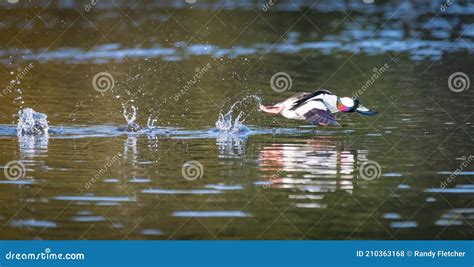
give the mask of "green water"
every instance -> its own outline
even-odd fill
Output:
[[[473,152],[473,88],[456,94],[448,88],[448,77],[455,72],[465,72],[472,79],[473,50],[472,13],[444,13],[421,4],[401,9],[389,20],[398,4],[381,3],[369,13],[360,1],[345,1],[345,9],[334,3],[278,5],[264,12],[260,2],[244,1],[238,6],[219,1],[201,1],[193,6],[183,3],[142,1],[137,4],[100,4],[86,12],[85,3],[67,4],[75,1],[58,1],[50,4],[2,5],[0,11],[0,83],[4,88],[31,63],[31,67],[13,90],[0,96],[0,167],[11,161],[20,161],[27,167],[25,176],[13,182],[0,172],[0,235],[2,239],[383,239],[472,239],[474,235],[473,185],[474,165],[469,159]],[[359,99],[366,106],[379,111],[376,116],[366,117],[356,114],[337,114],[341,127],[316,127],[257,111],[257,102],[250,98],[236,108],[234,118],[240,110],[252,132],[246,135],[223,135],[212,132],[219,114],[247,96],[258,95],[266,105],[277,102],[297,93],[325,88],[340,96],[350,96],[362,89]],[[70,134],[51,134],[47,136],[19,137],[8,132],[17,121],[17,111],[25,107],[47,114],[51,127],[72,127]],[[191,132],[182,135],[117,133],[96,134],[97,126],[125,127],[122,105],[137,107],[137,124],[145,126],[149,117],[156,119],[155,126]],[[283,92],[272,91],[269,80],[278,71],[291,75],[292,88]],[[101,93],[93,89],[92,78],[102,71],[113,76],[114,88]],[[202,166],[200,178],[183,179],[183,163],[195,160]],[[361,178],[360,167],[369,160],[381,167],[373,180]],[[440,185],[459,167],[462,171],[442,191]],[[374,68],[388,67],[368,87]],[[90,127],[93,134],[79,134],[78,127]],[[195,80],[197,67],[202,74]]]

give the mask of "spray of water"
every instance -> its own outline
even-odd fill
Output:
[[[150,129],[151,129],[155,128],[154,124],[155,124],[157,120],[153,118],[152,118],[151,114],[148,118],[147,124],[147,128]]]
[[[124,105],[122,105],[123,109],[123,115],[127,123],[127,130],[131,132],[135,132],[139,130],[140,130],[140,126],[136,123],[137,112],[137,108],[135,106],[131,106],[132,113],[131,111],[129,114],[127,107]]]
[[[221,111],[215,124],[216,128],[221,132],[244,132],[249,131],[248,127],[243,124],[245,120],[243,111],[239,112],[235,119],[233,117],[233,112],[236,107],[248,102],[250,100],[255,100],[258,106],[261,102],[261,98],[255,95],[250,95],[252,96],[247,96],[241,100],[234,103],[226,114]]]
[[[19,118],[17,126],[17,135],[33,135],[48,134],[49,127],[47,119],[47,115],[39,112],[37,112],[30,108],[25,108],[18,111]]]

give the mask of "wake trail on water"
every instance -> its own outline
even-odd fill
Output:
[[[0,138],[15,135],[22,138],[26,136],[35,136],[49,138],[77,138],[100,137],[110,137],[129,134],[148,135],[160,135],[175,139],[217,138],[224,140],[228,140],[227,136],[240,136],[239,138],[252,135],[269,134],[301,134],[310,132],[313,130],[304,129],[280,128],[276,129],[260,128],[250,127],[244,124],[246,117],[250,116],[255,109],[251,104],[256,103],[258,107],[262,101],[260,97],[256,95],[251,95],[245,97],[240,100],[233,103],[227,111],[221,110],[215,123],[215,128],[198,130],[189,130],[170,127],[163,127],[155,126],[156,119],[149,116],[148,121],[146,126],[142,127],[137,123],[138,109],[136,106],[130,106],[122,105],[123,111],[123,116],[127,124],[127,127],[119,127],[111,125],[82,125],[60,126],[50,126],[48,122],[48,116],[31,108],[23,108],[18,113],[19,118],[17,125],[10,125],[0,124]],[[246,108],[251,110],[247,114],[241,110]],[[331,134],[325,130],[325,134]]]

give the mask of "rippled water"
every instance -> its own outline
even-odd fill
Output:
[[[200,1],[191,5],[181,1],[100,2],[96,7],[74,1],[0,4],[0,167],[0,235],[5,239],[392,239],[472,239],[474,218],[473,201],[474,185],[472,88],[456,93],[448,88],[450,74],[465,72],[472,81],[474,35],[472,3],[459,1],[442,10],[443,1],[365,4],[361,1],[292,1],[268,7],[257,1]],[[259,112],[258,105],[278,102],[297,92],[312,91],[322,87],[342,96],[358,95],[364,105],[379,111],[378,115],[367,117],[356,114],[337,114],[341,127],[316,127]],[[19,110],[31,108],[46,115],[49,124],[48,134],[18,134]],[[269,80],[278,71],[291,75],[292,89],[282,92],[272,90]]]

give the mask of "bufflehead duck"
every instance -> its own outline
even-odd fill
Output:
[[[326,90],[319,90],[313,93],[309,93],[305,92],[296,94],[286,100],[271,106],[260,105],[260,110],[268,113],[279,114],[289,119],[301,120],[305,120],[315,125],[339,125],[334,117],[333,113],[342,112],[346,113],[357,112],[364,115],[373,115],[378,112],[369,109],[360,104],[358,99],[351,97],[339,97]]]

